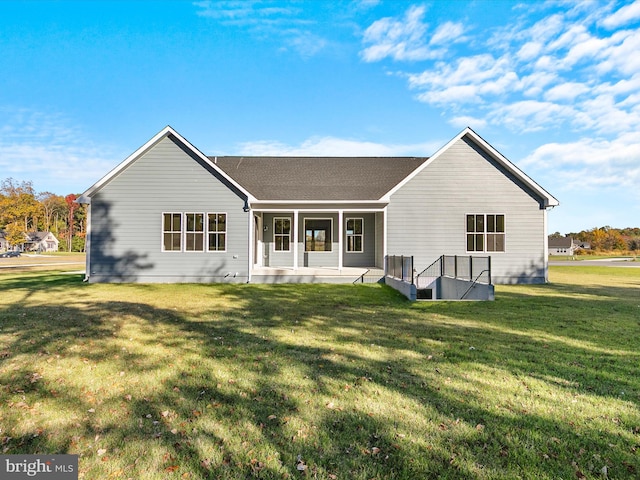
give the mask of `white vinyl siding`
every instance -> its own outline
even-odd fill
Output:
[[[247,282],[249,273],[248,212],[244,210],[246,200],[213,172],[188,154],[170,138],[165,138],[154,145],[94,195],[91,201],[91,251],[88,274],[91,282]],[[205,224],[205,251],[185,251],[185,213],[201,213],[205,213],[205,223],[207,223],[206,212],[225,213],[224,250],[208,250],[209,241]],[[176,215],[182,224],[175,229],[165,230],[163,212]],[[165,249],[165,232],[168,240],[172,250]]]
[[[505,251],[498,254],[488,252],[478,255],[492,255],[492,277],[496,283],[541,283],[545,281],[546,268],[545,249],[547,234],[545,230],[545,211],[542,207],[543,200],[516,180],[470,140],[465,138],[456,142],[392,195],[387,211],[387,255],[413,255],[415,267],[419,270],[424,269],[442,255],[468,255],[466,232],[466,215],[475,213],[505,215]]]

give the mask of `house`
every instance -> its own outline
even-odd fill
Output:
[[[26,240],[22,247],[22,251],[49,252],[58,252],[59,241],[52,232],[28,232],[26,235]]]
[[[494,283],[541,283],[547,281],[547,209],[558,205],[558,201],[468,127],[430,158],[298,157],[272,157],[206,156],[170,127],[166,127],[90,188],[78,200],[88,206],[87,255],[86,277],[92,282],[351,282],[367,271],[382,272],[387,255],[412,255],[417,269],[426,267],[443,255],[491,256]]]
[[[5,236],[5,232],[1,230],[0,231],[0,251],[5,251],[9,249],[10,245],[8,241]]]
[[[548,245],[549,255],[573,255],[576,247],[571,237],[548,237]]]
[[[572,256],[580,250],[590,250],[590,243],[577,241],[571,237],[548,237],[548,243],[549,255],[557,255]]]
[[[17,245],[17,248],[21,251],[28,251],[47,252],[58,251],[59,240],[50,232],[29,232],[25,234],[25,240],[23,244]],[[12,247],[5,236],[5,232],[0,231],[0,250],[8,250]]]

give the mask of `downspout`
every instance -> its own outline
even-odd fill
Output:
[[[88,282],[90,278],[90,273],[91,241],[91,202],[90,198],[82,196],[78,198],[78,203],[86,204],[87,214],[86,224],[85,241],[85,274],[83,282]]]
[[[543,249],[544,271],[544,283],[549,283],[548,264],[549,253],[548,248],[548,206],[543,209]]]

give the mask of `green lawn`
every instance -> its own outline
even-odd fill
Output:
[[[0,447],[3,453],[79,453],[81,479],[259,478],[380,479],[396,478],[525,479],[638,478],[640,469],[640,269],[573,267],[558,267],[551,270],[551,284],[539,286],[497,286],[495,302],[410,303],[394,291],[379,285],[102,285],[82,283],[82,275],[45,272],[0,274]]]

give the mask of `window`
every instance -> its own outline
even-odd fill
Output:
[[[204,251],[204,214],[200,213],[185,213],[185,251]]]
[[[320,252],[332,251],[331,219],[305,219],[305,251],[309,252],[313,251]]]
[[[467,251],[472,252],[505,252],[505,215],[489,214],[472,214],[466,216],[466,235]]]
[[[181,251],[182,247],[181,245],[182,233],[182,213],[163,213],[163,251]]]
[[[363,252],[363,218],[346,218],[346,252]]]
[[[210,213],[206,215],[202,213],[163,213],[162,232],[162,251],[190,252],[219,251],[226,251],[226,213]],[[205,248],[205,238],[207,243]]]
[[[226,251],[226,214],[222,213],[208,213],[208,251]]]
[[[290,251],[291,229],[291,218],[286,218],[274,217],[274,251]]]

